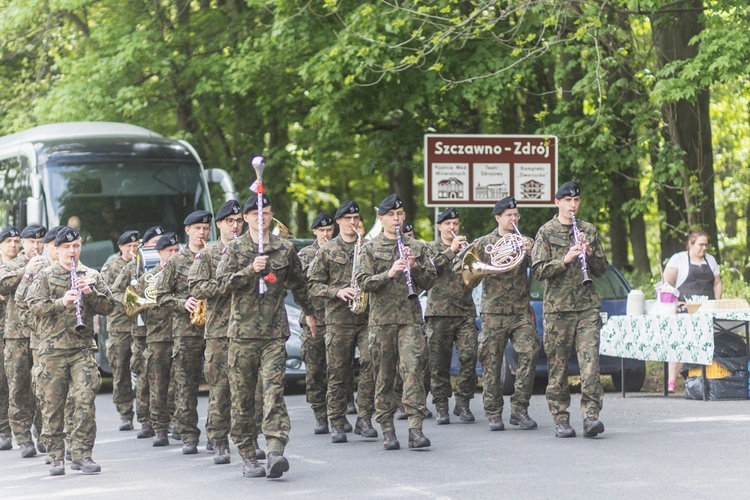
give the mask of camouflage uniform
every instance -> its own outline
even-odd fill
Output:
[[[404,273],[391,279],[387,274],[392,265],[399,258],[395,240],[391,240],[382,233],[363,246],[363,254],[355,273],[356,281],[362,290],[370,294],[369,331],[370,352],[374,368],[376,419],[385,434],[395,432],[393,419],[398,402],[394,390],[396,372],[400,371],[404,384],[403,402],[409,421],[409,428],[421,429],[426,410],[424,385],[422,380],[425,354],[425,339],[423,334],[421,309],[418,300],[407,300],[407,287]],[[409,246],[417,261],[410,271],[415,285],[425,290],[431,288],[438,274],[429,259],[424,244],[410,237],[403,237],[404,245]]]
[[[8,417],[9,409],[9,388],[4,363],[4,356],[0,356],[0,439],[7,437],[7,438],[11,438],[11,430]],[[7,305],[4,295],[0,300],[0,325],[4,325],[5,312]],[[0,347],[4,348],[4,341],[0,339]]]
[[[132,323],[125,313],[125,309],[122,300],[116,300],[115,307],[112,313],[107,317],[107,325],[108,339],[106,345],[106,355],[112,369],[113,383],[113,401],[121,418],[132,422],[134,415],[132,381],[130,367],[132,353],[131,349],[132,337]],[[108,259],[102,268],[101,275],[107,285],[112,286],[120,273],[128,262],[121,255],[117,254]]]
[[[126,316],[130,323],[132,344],[131,343],[130,372],[136,375],[135,404],[135,412],[137,421],[142,425],[150,426],[149,405],[150,396],[146,361],[145,357],[147,328],[142,320],[144,313],[140,313],[135,322]],[[117,304],[123,304],[125,293],[128,287],[135,278],[137,261],[133,259],[123,267],[122,271],[118,274],[110,288]]]
[[[267,269],[275,276],[275,281],[266,280],[268,289],[262,297],[258,292],[259,274],[254,271],[252,264],[259,252],[249,233],[230,242],[217,270],[221,293],[233,293],[232,306],[228,331],[229,343],[228,359],[230,388],[232,397],[232,438],[243,458],[255,458],[256,414],[262,410],[256,407],[255,396],[258,377],[262,375],[264,396],[262,430],[266,439],[268,453],[283,453],[289,438],[290,422],[283,394],[286,354],[285,343],[290,334],[284,301],[286,287],[291,289],[295,299],[306,315],[312,315],[314,310],[308,299],[305,275],[292,243],[270,235],[268,244],[264,246],[264,252],[268,257]]]
[[[27,309],[23,317],[15,299],[15,294],[22,281],[30,282],[33,278],[33,274],[26,274],[26,267],[29,261],[22,252],[15,259],[0,268],[0,295],[7,297],[7,308],[5,316],[4,337],[4,365],[9,391],[9,406],[8,419],[18,444],[32,442],[31,427],[35,420],[38,425],[37,430],[41,428],[41,414],[37,412],[37,406],[31,379],[33,360],[31,345],[32,322]]]
[[[185,303],[190,296],[188,286],[188,273],[197,256],[188,246],[169,259],[160,274],[156,286],[158,307],[169,306],[173,311],[172,322],[174,341],[173,361],[174,365],[176,407],[174,417],[175,425],[179,428],[184,444],[197,443],[200,435],[198,426],[197,400],[205,346],[204,327],[191,324],[190,315],[184,307]]]
[[[301,354],[306,368],[306,397],[312,408],[316,420],[325,419],[327,414],[326,407],[327,390],[326,385],[326,327],[325,300],[320,297],[310,297],[315,310],[316,337],[313,338],[304,316],[300,315],[300,325],[302,329],[302,345]],[[302,266],[303,273],[310,279],[309,275],[310,267],[319,251],[320,247],[317,240],[313,244],[304,248],[298,253]],[[330,370],[329,372],[329,384],[330,382]]]
[[[429,290],[425,316],[433,402],[438,410],[447,410],[452,390],[450,375],[450,367],[453,344],[455,343],[460,364],[460,369],[455,392],[455,401],[457,406],[468,405],[476,390],[478,381],[476,373],[477,345],[476,310],[473,300],[471,288],[464,285],[461,276],[453,271],[456,256],[449,245],[437,240],[426,245],[438,274],[434,286]]]
[[[328,369],[328,415],[333,425],[344,427],[346,420],[347,405],[350,392],[348,384],[349,377],[353,377],[352,368],[356,347],[360,352],[360,370],[357,394],[358,416],[362,419],[371,419],[374,413],[375,384],[367,323],[369,316],[365,313],[357,315],[351,312],[348,302],[337,298],[336,294],[342,289],[350,286],[352,275],[352,260],[356,242],[347,243],[339,236],[324,244],[313,264],[309,275],[312,293],[318,298],[324,298],[326,322],[328,326],[325,339]]]
[[[532,269],[537,279],[546,281],[544,297],[544,348],[548,358],[549,381],[546,392],[549,408],[556,423],[569,420],[570,395],[568,385],[568,363],[575,344],[581,375],[581,411],[584,419],[588,417],[598,418],[603,402],[603,393],[599,373],[599,359],[600,299],[594,285],[582,285],[581,260],[576,258],[571,264],[564,264],[563,258],[574,244],[571,226],[563,224],[555,217],[539,229],[532,250]],[[596,277],[603,276],[609,264],[595,227],[591,224],[578,220],[580,231],[585,233],[593,253],[587,256],[588,270]]]
[[[91,293],[81,295],[81,312],[85,327],[81,332],[76,331],[76,304],[64,306],[62,297],[70,287],[71,272],[57,262],[38,274],[30,288],[28,301],[31,312],[39,318],[39,365],[36,369],[39,395],[43,417],[43,440],[47,446],[48,457],[53,461],[64,459],[64,409],[67,397],[72,396],[76,416],[70,432],[71,455],[73,460],[81,460],[91,455],[96,435],[95,398],[101,384],[101,380],[93,351],[93,318],[95,314],[108,315],[114,307],[114,300],[99,273],[81,264],[77,266],[78,277],[90,283]]]
[[[536,364],[540,348],[538,334],[532,320],[530,301],[530,285],[528,273],[531,258],[527,255],[522,263],[510,271],[498,274],[491,274],[484,277],[481,304],[482,331],[480,335],[479,356],[483,372],[483,402],[486,416],[489,420],[502,417],[504,405],[501,375],[506,344],[510,340],[518,356],[518,368],[516,374],[514,392],[510,399],[511,407],[511,415],[527,414],[533,390]],[[475,241],[472,246],[478,249],[479,260],[489,263],[490,257],[483,251],[486,245],[493,245],[502,238],[497,229]]]

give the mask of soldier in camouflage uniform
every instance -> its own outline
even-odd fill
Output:
[[[401,448],[395,433],[394,416],[398,402],[394,392],[394,383],[397,370],[401,372],[404,383],[403,403],[409,419],[409,448],[430,447],[430,440],[422,433],[422,424],[425,414],[425,392],[422,378],[425,359],[425,340],[422,330],[422,317],[419,302],[415,299],[408,299],[407,278],[409,271],[414,285],[426,290],[431,288],[436,277],[436,272],[423,243],[408,237],[403,237],[403,256],[398,248],[396,227],[402,226],[405,218],[402,200],[395,194],[387,197],[378,207],[378,217],[383,227],[383,232],[363,246],[363,254],[355,272],[356,282],[363,291],[370,294],[369,330],[370,352],[374,366],[376,419],[383,431],[384,438],[383,445],[387,451]]]
[[[236,200],[229,200],[216,212],[215,221],[220,233],[220,240],[208,245],[196,258],[188,272],[189,293],[193,297],[207,301],[206,308],[205,339],[206,344],[204,370],[209,387],[209,403],[206,427],[207,438],[213,447],[215,464],[230,464],[230,452],[228,439],[231,420],[231,400],[227,367],[228,341],[227,334],[232,298],[230,294],[222,295],[219,291],[215,270],[227,244],[241,234],[243,222],[240,205]]]
[[[480,336],[479,356],[483,371],[483,399],[485,412],[491,431],[501,431],[505,429],[502,417],[504,403],[501,375],[506,344],[510,340],[518,356],[518,365],[515,382],[514,392],[510,399],[511,407],[509,423],[525,430],[536,429],[537,423],[528,416],[528,408],[533,389],[536,365],[540,347],[537,333],[531,314],[528,271],[531,261],[532,241],[524,236],[521,244],[525,255],[517,266],[505,272],[488,274],[484,277],[481,304],[482,332]],[[520,217],[514,197],[506,197],[497,202],[493,210],[493,215],[498,225],[497,229],[475,241],[467,250],[473,250],[481,262],[489,265],[492,257],[484,250],[495,245],[508,234],[514,234]],[[515,255],[521,255],[517,248]]]
[[[173,358],[176,394],[175,424],[181,433],[183,444],[182,454],[196,454],[200,433],[198,426],[197,399],[205,345],[204,332],[204,325],[195,325],[191,320],[191,314],[199,307],[199,300],[190,295],[188,284],[188,273],[199,252],[203,249],[211,228],[210,224],[213,216],[211,212],[199,210],[188,215],[183,222],[188,239],[188,244],[179,254],[169,259],[160,275],[156,285],[157,303],[159,307],[167,306],[172,309],[173,315],[174,359]]]
[[[8,418],[9,408],[9,389],[4,362],[4,356],[0,356],[0,451],[12,450],[12,440],[11,429]],[[20,250],[20,234],[16,227],[10,226],[0,231],[0,266],[5,267],[9,263],[16,258]],[[7,298],[0,293],[0,322],[4,325],[7,306]],[[0,340],[0,347],[4,347],[4,341]]]
[[[594,437],[605,430],[599,416],[603,402],[603,391],[600,379],[599,362],[600,299],[594,284],[583,284],[582,266],[584,261],[593,276],[602,277],[609,265],[596,229],[592,224],[578,220],[579,242],[574,240],[571,213],[577,213],[581,202],[579,185],[571,181],[562,185],[555,194],[555,202],[558,208],[558,214],[539,229],[532,250],[532,267],[535,277],[546,282],[544,297],[544,348],[548,358],[549,381],[546,392],[549,407],[555,421],[557,437],[575,437],[575,432],[569,422],[570,395],[568,385],[568,364],[574,344],[580,368],[581,388],[581,412],[584,420],[583,425],[584,437]]]
[[[43,239],[46,233],[46,227],[38,225],[26,226],[20,234],[23,250],[16,258],[0,267],[0,294],[7,297],[7,307],[4,330],[4,363],[9,387],[10,401],[8,418],[23,458],[36,456],[36,449],[32,439],[31,429],[37,413],[37,406],[31,378],[33,359],[30,339],[33,329],[33,324],[27,314],[22,316],[16,304],[15,294],[22,280],[31,281],[34,275],[30,270],[47,259],[42,256],[43,248]],[[41,412],[36,420],[38,426],[41,420]]]
[[[316,422],[314,429],[314,434],[327,434],[329,431],[326,404],[327,391],[326,382],[326,344],[325,299],[321,297],[316,297],[310,292],[312,302],[315,309],[316,337],[312,336],[304,316],[300,316],[301,336],[302,343],[301,354],[306,370],[306,397],[312,408]],[[319,252],[319,249],[333,237],[334,229],[333,217],[325,212],[321,212],[314,218],[311,228],[316,238],[314,243],[302,249],[298,254],[304,274],[308,277],[308,282],[311,286],[309,274],[311,264]]]
[[[135,412],[137,421],[141,424],[141,428],[137,434],[138,439],[153,438],[155,434],[150,419],[150,394],[146,359],[144,355],[147,345],[147,329],[144,319],[146,313],[141,313],[132,318],[128,318],[131,323],[132,342],[131,347],[130,370],[136,377],[135,400],[136,405]],[[127,288],[131,285],[138,290],[138,279],[145,271],[145,263],[141,262],[140,253],[136,252],[136,257],[128,262],[117,276],[114,282],[110,287],[117,304],[122,304]],[[165,232],[161,226],[155,226],[148,229],[144,234],[142,245],[144,250],[153,250],[157,242]]]
[[[310,271],[309,277],[313,294],[325,300],[325,315],[328,328],[325,339],[328,370],[328,414],[332,427],[332,443],[347,442],[344,426],[347,422],[348,379],[353,376],[352,367],[356,347],[360,352],[360,371],[357,391],[358,415],[354,432],[368,438],[377,438],[378,434],[372,425],[375,387],[367,324],[367,313],[354,314],[349,306],[350,301],[361,298],[361,292],[353,285],[353,264],[362,258],[361,236],[357,232],[360,211],[357,202],[346,201],[339,206],[334,217],[339,227],[339,236],[322,247]]]
[[[108,337],[106,345],[106,355],[112,369],[113,383],[113,401],[120,416],[120,431],[133,430],[133,416],[134,418],[132,379],[130,368],[131,359],[132,329],[132,323],[126,314],[123,302],[116,300],[115,307],[112,313],[107,319],[107,327]],[[101,270],[102,277],[107,285],[111,287],[128,262],[133,261],[138,249],[140,235],[138,231],[130,230],[122,233],[118,240],[119,253],[113,255],[106,261]]]
[[[469,407],[478,383],[476,372],[477,344],[476,310],[472,297],[471,288],[465,285],[460,275],[453,272],[456,256],[462,246],[466,245],[466,238],[458,235],[460,229],[459,212],[454,208],[449,208],[438,215],[436,220],[439,236],[437,240],[427,244],[437,272],[437,278],[433,287],[429,290],[425,315],[432,397],[437,411],[437,425],[449,424],[449,400],[452,392],[450,368],[453,347],[455,343],[460,366],[455,393],[455,412],[463,422],[473,422],[475,419]]]
[[[290,334],[284,301],[286,288],[290,288],[296,301],[301,307],[308,320],[312,336],[316,335],[313,308],[308,298],[306,279],[292,243],[272,235],[268,230],[273,214],[270,201],[265,194],[250,196],[243,208],[243,217],[248,226],[247,234],[229,243],[217,269],[217,276],[222,293],[233,293],[228,335],[230,340],[228,358],[230,387],[232,399],[232,437],[243,459],[243,475],[247,477],[262,477],[277,478],[289,469],[289,464],[283,453],[289,438],[290,422],[284,398],[283,381],[286,357],[285,343]],[[263,411],[262,429],[267,443],[267,473],[258,462],[255,454],[257,430],[256,413]],[[263,409],[257,408],[254,400],[258,377],[263,379],[264,397]],[[258,241],[263,241],[263,254],[258,253]],[[260,293],[261,277],[266,288],[264,293]],[[259,231],[259,217],[261,215],[263,232]]]
[[[46,444],[51,462],[50,475],[64,475],[64,406],[69,395],[73,398],[76,418],[70,433],[72,469],[88,473],[100,472],[101,467],[92,460],[91,455],[96,435],[95,398],[101,384],[98,367],[92,351],[93,335],[93,318],[95,314],[108,315],[114,307],[114,300],[99,273],[77,262],[81,251],[81,237],[76,229],[67,227],[59,230],[55,241],[59,251],[59,260],[38,274],[29,291],[29,305],[31,312],[40,318],[39,329],[40,339],[37,384],[43,417],[43,440]],[[76,265],[78,279],[72,283],[72,264]],[[78,314],[83,319],[83,330],[76,330]]]

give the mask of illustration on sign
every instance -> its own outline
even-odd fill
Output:
[[[518,201],[548,199],[551,195],[550,185],[544,182],[544,181],[550,178],[551,165],[548,163],[515,163],[514,190]]]
[[[468,169],[468,164],[462,163],[458,164],[450,163],[435,163],[432,177],[433,187],[433,191],[437,193],[438,199],[443,200],[464,200],[468,199],[468,188],[469,184]]]
[[[473,165],[474,193],[474,199],[480,201],[496,201],[510,195],[510,163],[476,163]]]

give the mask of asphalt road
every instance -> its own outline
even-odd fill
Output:
[[[109,393],[97,398],[98,436],[93,457],[102,467],[102,474],[89,476],[68,469],[65,477],[50,477],[42,456],[21,460],[18,450],[0,452],[0,499],[63,498],[149,499],[238,498],[324,498],[328,499],[377,498],[443,499],[462,498],[746,498],[750,481],[747,462],[750,448],[750,401],[701,402],[649,394],[629,395],[624,399],[617,393],[607,393],[602,418],[607,431],[597,439],[582,439],[581,419],[576,409],[571,420],[580,437],[557,440],[543,395],[533,396],[530,414],[541,424],[537,430],[525,431],[509,426],[505,432],[490,432],[482,412],[480,391],[471,404],[478,422],[466,425],[453,418],[451,425],[437,427],[433,419],[425,422],[424,431],[434,445],[427,451],[407,451],[407,422],[396,422],[402,450],[385,452],[379,439],[369,440],[350,434],[348,444],[331,444],[329,435],[314,435],[312,413],[301,394],[286,397],[293,428],[286,454],[292,469],[278,480],[243,478],[239,456],[233,447],[231,465],[214,465],[202,439],[199,455],[182,456],[180,442],[165,448],[153,448],[150,440],[137,440],[134,432],[118,432],[118,419]],[[201,428],[205,423],[207,396],[200,396]],[[573,395],[573,405],[577,409],[581,397]]]

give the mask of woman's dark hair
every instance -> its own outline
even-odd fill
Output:
[[[686,245],[686,249],[688,249],[694,244],[698,237],[704,236],[708,239],[709,239],[708,235],[709,234],[704,231],[700,230],[694,231],[695,230],[690,230],[688,234],[688,237]]]

